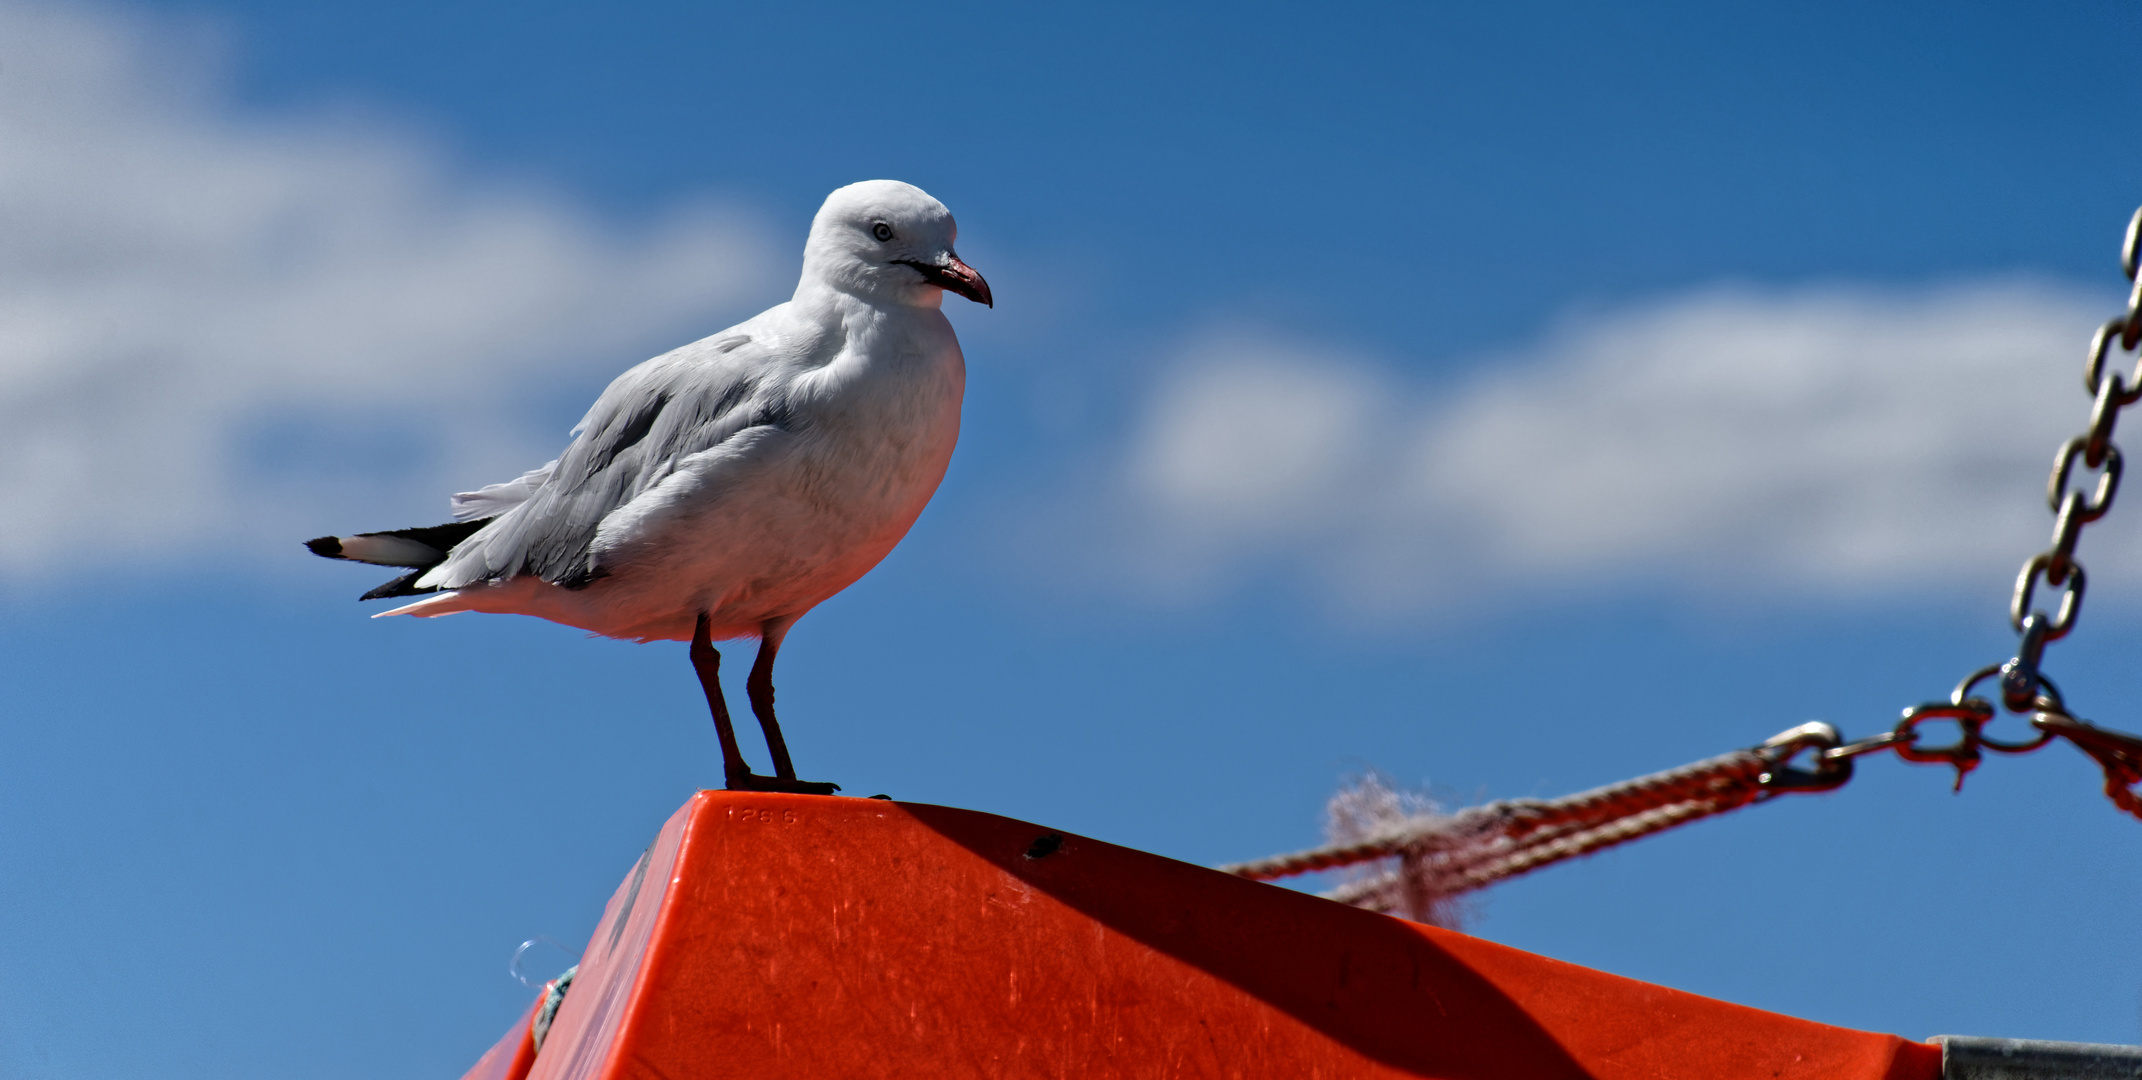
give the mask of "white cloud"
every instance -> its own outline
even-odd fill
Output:
[[[309,527],[395,526],[442,513],[447,489],[506,477],[554,452],[563,432],[527,433],[528,393],[569,373],[609,373],[638,358],[618,349],[717,330],[713,312],[764,292],[755,267],[779,265],[748,220],[712,205],[681,206],[644,231],[611,226],[565,199],[466,174],[423,140],[387,125],[321,116],[272,118],[238,109],[219,88],[212,41],[96,6],[0,3],[0,320],[0,580],[32,578],[120,560],[157,560],[213,548],[292,543]],[[323,471],[276,468],[274,457],[323,438],[351,459]],[[388,495],[380,470],[398,471]]]
[[[1314,365],[1243,342],[1204,344],[1173,385],[1143,439],[1129,476],[1133,488],[1208,534],[1222,532],[1293,535],[1342,507],[1343,492],[1331,483],[1373,467],[1365,430],[1392,419],[1379,415],[1377,380],[1360,370],[1332,364]]]
[[[1561,589],[1637,579],[1723,592],[1865,592],[1958,587],[1996,596],[2025,556],[2045,545],[2051,522],[2041,494],[2054,447],[2084,424],[2090,402],[2079,380],[2082,346],[2115,298],[2039,284],[1995,282],[1909,293],[1849,288],[1770,292],[1718,288],[1627,311],[1574,319],[1533,348],[1480,363],[1470,381],[1438,388],[1415,385],[1362,360],[1237,336],[1208,340],[1186,351],[1162,382],[1114,475],[1110,569],[1143,591],[1223,588],[1251,573],[1287,572],[1343,611],[1415,611],[1475,597],[1480,588]],[[2119,529],[2100,526],[2082,548],[2112,572],[2138,563]]]

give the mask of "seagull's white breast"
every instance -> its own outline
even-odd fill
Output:
[[[965,364],[950,325],[938,309],[860,303],[844,298],[844,309],[833,326],[763,316],[758,331],[776,333],[781,360],[771,375],[782,380],[789,409],[779,423],[753,428],[682,462],[668,478],[605,520],[595,542],[596,563],[606,575],[580,591],[544,586],[526,601],[550,610],[529,612],[615,637],[688,639],[697,611],[710,611],[716,637],[749,636],[770,620],[796,617],[857,580],[886,556],[918,518],[944,476],[958,437]]]

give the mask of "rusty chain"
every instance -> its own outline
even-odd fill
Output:
[[[2112,349],[2134,355],[2142,338],[2142,208],[2128,224],[2121,250],[2121,268],[2131,285],[2127,310],[2103,324],[2090,341],[2083,382],[2093,401],[2088,428],[2058,448],[2046,495],[2055,520],[2051,547],[2025,561],[2011,597],[2009,618],[2020,639],[2013,658],[1966,675],[1946,700],[1909,707],[1891,732],[1847,743],[1830,724],[1812,723],[1784,732],[1756,749],[1770,754],[1775,764],[1764,778],[1765,789],[1777,793],[1834,789],[1850,779],[1856,757],[1886,750],[1915,763],[1947,764],[1956,770],[1956,789],[1987,752],[2025,754],[2063,737],[2096,760],[2105,773],[2107,794],[2119,808],[2141,819],[2142,737],[2097,727],[2072,715],[2041,665],[2046,646],[2069,635],[2080,610],[2088,578],[2074,553],[2084,528],[2109,512],[2120,485],[2124,460],[2111,438],[2121,410],[2142,399],[2142,361],[2128,374],[2106,368]],[[1998,678],[2000,708],[2027,721],[2035,734],[2015,742],[1990,737],[1983,731],[1999,714],[1994,702],[1972,693],[1983,681]],[[1959,734],[1953,743],[1930,746],[1919,733],[1921,723],[1955,722]],[[2036,603],[2039,582],[2061,593],[2052,615]],[[2094,484],[2077,485],[2078,467],[2097,474]],[[1791,764],[1804,752],[1813,756],[1809,769]]]
[[[2142,819],[2142,737],[2104,728],[2075,717],[2041,667],[2045,647],[2071,633],[2088,581],[2075,552],[2084,528],[2110,511],[2122,477],[2122,455],[2111,439],[2121,409],[2142,400],[2142,357],[2129,375],[2105,369],[2112,348],[2134,355],[2142,335],[2142,211],[2138,208],[2125,233],[2120,264],[2131,285],[2127,311],[2099,327],[2089,346],[2084,383],[2093,400],[2088,430],[2059,447],[2046,493],[2055,521],[2051,547],[2025,561],[2012,594],[2009,615],[2019,643],[2013,658],[1969,673],[1944,700],[1908,707],[1891,731],[1848,742],[1832,724],[1805,723],[1746,750],[1553,800],[1508,800],[1397,822],[1376,835],[1221,868],[1259,881],[1389,859],[1396,865],[1325,894],[1349,904],[1427,918],[1427,903],[1678,825],[1788,794],[1832,790],[1851,780],[1857,757],[1887,751],[1909,762],[1953,767],[1956,790],[1987,753],[2028,754],[2062,737],[2099,762],[2108,797],[2123,811]],[[2008,741],[1985,733],[2002,709],[2027,721],[2032,736]],[[1955,723],[1958,736],[1946,744],[1929,743],[1920,726],[1940,722]],[[2040,581],[2061,594],[2051,615],[2036,603]],[[1973,692],[1990,679],[1997,680],[1999,704]],[[2078,467],[2096,473],[2095,482],[2077,487]]]

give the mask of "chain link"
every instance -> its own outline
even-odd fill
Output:
[[[2085,528],[2109,512],[2119,489],[2124,460],[2112,440],[2121,410],[2142,400],[2142,356],[2127,373],[2106,370],[2113,349],[2134,355],[2142,336],[2142,208],[2130,220],[2122,243],[2120,265],[2131,286],[2127,311],[2099,326],[2088,347],[2083,383],[2093,402],[2087,429],[2058,448],[2047,487],[2047,501],[2055,520],[2050,547],[2025,561],[2011,595],[2009,618],[2019,638],[2016,654],[2007,662],[1978,669],[1958,684],[1947,700],[1907,708],[1895,728],[1881,735],[1849,743],[1829,724],[1811,723],[1778,735],[1756,749],[1772,763],[1761,779],[1771,793],[1829,790],[1849,781],[1856,757],[1886,750],[1912,762],[1950,765],[1955,770],[1957,790],[1987,752],[2025,754],[2063,737],[2096,760],[2105,773],[2107,794],[2120,809],[2142,819],[2142,738],[2098,727],[2070,715],[2057,688],[2041,671],[2044,648],[2072,632],[2086,591],[2087,575],[2075,552]],[[2033,730],[2031,738],[2010,741],[1986,736],[1985,729],[1999,714],[1994,702],[1972,693],[1982,681],[1998,677],[2001,707],[2026,720]],[[1921,724],[1954,722],[1958,737],[1951,743],[1934,744],[1921,737]],[[2050,614],[2037,603],[2040,582],[2060,595]],[[2078,486],[2077,465],[2097,473],[2095,483]],[[1808,768],[1792,764],[1805,753],[1811,759]]]
[[[2025,561],[2009,604],[2011,623],[2020,636],[2018,652],[2003,668],[2003,704],[2017,713],[2035,712],[2043,648],[2071,632],[2086,590],[2087,576],[2074,554],[2085,526],[2105,515],[2113,505],[2122,472],[2122,458],[2112,439],[2120,410],[2142,399],[2142,362],[2130,377],[2106,370],[2108,355],[2115,341],[2123,352],[2133,353],[2142,339],[2142,233],[2142,208],[2130,220],[2121,245],[2120,266],[2132,284],[2127,311],[2101,325],[2091,340],[2085,365],[2083,384],[2094,400],[2087,432],[2065,442],[2057,452],[2047,488],[2048,505],[2056,517],[2051,547]],[[2038,581],[2063,589],[2055,613],[2049,616],[2034,605]],[[2093,493],[2070,488],[2077,462],[2100,473]]]
[[[2084,385],[2094,399],[2088,429],[2060,446],[2045,490],[2055,523],[2050,547],[2025,561],[2011,596],[2009,618],[2020,639],[2013,658],[1967,674],[1946,699],[1906,708],[1890,732],[1848,743],[1833,725],[1814,721],[1778,734],[1757,747],[1557,800],[1510,800],[1413,820],[1373,836],[1221,868],[1258,881],[1394,858],[1396,867],[1325,895],[1357,906],[1422,915],[1433,897],[1447,898],[1548,864],[1781,795],[1832,790],[1851,780],[1857,757],[1887,751],[1911,762],[1952,767],[1957,791],[1987,753],[2024,754],[2062,737],[2097,761],[2105,776],[2105,792],[2119,809],[2142,819],[2142,737],[2098,727],[2070,714],[2056,685],[2040,671],[2044,648],[2072,632],[2086,591],[2087,573],[2074,555],[2084,529],[2110,511],[2120,486],[2124,460],[2112,440],[2120,411],[2142,399],[2142,357],[2129,375],[2105,371],[2112,348],[2135,354],[2142,335],[2142,208],[2128,224],[2121,251],[2121,268],[2132,283],[2127,311],[2098,328],[2088,348]],[[1995,679],[2001,707],[2027,721],[2032,735],[2015,741],[1987,735],[2001,708],[1973,691]],[[1943,722],[1956,725],[1954,741],[1931,742],[1922,728]],[[2039,582],[2061,592],[2052,614],[2037,605]],[[2097,473],[2095,483],[2077,485],[2077,464]]]

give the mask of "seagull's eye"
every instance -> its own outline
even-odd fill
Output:
[[[872,235],[880,242],[890,241],[894,235],[893,229],[886,223],[880,222],[874,224],[871,229]]]

